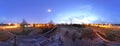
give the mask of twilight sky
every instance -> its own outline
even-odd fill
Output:
[[[119,19],[120,15],[120,0],[0,0],[0,22],[9,23],[9,22],[12,23],[20,23],[24,18],[27,22],[32,23],[46,23],[50,21],[51,20],[55,22],[56,23],[70,23],[70,19],[71,21],[72,19],[73,23],[120,23]]]

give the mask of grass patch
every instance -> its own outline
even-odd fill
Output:
[[[11,38],[10,37],[10,36],[6,34],[4,33],[6,32],[0,31],[0,41],[5,41]]]

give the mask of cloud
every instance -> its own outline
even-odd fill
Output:
[[[66,10],[64,13],[64,11],[58,14],[57,15],[55,19],[55,22],[59,23],[63,23],[65,19],[66,21],[67,19],[66,23],[70,23],[69,17],[70,18],[71,18],[73,22],[74,23],[78,23],[76,24],[80,23],[78,24],[83,23],[94,23],[92,22],[97,21],[99,16],[92,11],[93,10],[93,6],[89,5],[82,5],[84,6],[75,7],[70,9],[70,10]],[[72,9],[73,10],[71,10],[71,9]],[[60,20],[62,21],[59,21]]]

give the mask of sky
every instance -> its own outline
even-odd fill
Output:
[[[79,24],[82,23],[113,23],[117,24],[115,23],[120,23],[119,19],[120,15],[120,0],[0,0],[0,23],[18,23],[22,22],[23,18],[24,19],[29,23],[46,23],[50,21],[53,21],[55,23],[70,23],[70,21],[73,21],[71,22]]]

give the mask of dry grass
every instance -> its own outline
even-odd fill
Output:
[[[86,41],[82,42],[84,43],[84,42],[87,43],[87,40],[90,40],[92,41],[95,37],[96,39],[96,37],[93,31],[91,31],[93,30],[89,28],[85,28],[73,27],[62,27],[60,30],[60,32],[61,38],[65,45],[66,46],[80,46],[82,44],[80,44],[83,39],[86,39]],[[88,41],[88,43],[89,43],[89,42]]]
[[[114,28],[96,28],[99,33],[105,37],[103,38],[109,39],[107,40],[113,41],[120,42],[120,29]]]
[[[6,32],[0,31],[0,41],[5,41],[9,39],[11,37],[5,33]]]

